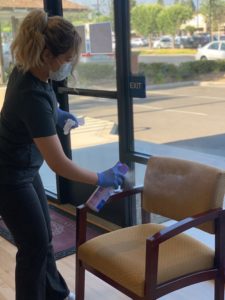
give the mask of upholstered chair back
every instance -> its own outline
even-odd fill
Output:
[[[208,210],[216,208],[222,208],[225,189],[225,175],[224,171],[213,167],[190,161],[166,157],[151,157],[148,162],[145,175],[143,197],[143,207],[146,211],[167,217],[176,220],[180,220],[186,217],[195,215]],[[214,224],[210,222],[204,224],[198,228],[210,233],[214,233]]]

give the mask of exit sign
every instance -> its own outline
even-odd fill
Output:
[[[130,93],[131,97],[140,98],[145,98],[146,96],[146,89],[145,76],[141,75],[133,75],[131,76],[130,77],[129,83]]]

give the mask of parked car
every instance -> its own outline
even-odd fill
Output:
[[[219,35],[214,35],[213,38],[214,41],[224,41],[225,39],[225,35],[221,35],[217,36]]]
[[[197,60],[212,60],[225,59],[225,41],[213,41],[198,49],[195,58]]]
[[[209,42],[210,41],[208,37],[204,35],[195,35],[191,36],[186,36],[176,37],[175,40],[175,47],[178,48],[198,48],[203,46]]]
[[[131,38],[131,47],[144,47],[148,45],[148,43],[146,39],[139,37],[135,38]]]
[[[153,42],[153,48],[172,48],[173,46],[173,42],[172,37],[168,36],[164,36],[160,38],[160,39]]]

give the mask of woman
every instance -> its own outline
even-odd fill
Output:
[[[118,187],[123,181],[123,176],[116,167],[97,174],[81,168],[66,157],[56,133],[56,125],[63,127],[67,118],[77,119],[71,115],[57,108],[57,101],[49,79],[62,80],[68,76],[72,68],[78,60],[81,41],[80,37],[71,23],[58,16],[50,17],[42,10],[34,10],[27,15],[23,21],[16,37],[12,44],[11,48],[15,61],[15,66],[10,76],[5,97],[0,120],[0,214],[13,235],[18,251],[16,257],[16,300],[75,300],[75,295],[70,292],[63,278],[57,270],[52,247],[52,238],[47,201],[44,189],[38,172],[44,160],[55,173],[68,179],[105,187],[110,186]]]

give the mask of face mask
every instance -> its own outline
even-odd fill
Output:
[[[61,81],[65,79],[71,74],[72,70],[72,64],[70,63],[64,63],[64,64],[60,66],[60,68],[56,71],[50,71],[49,76],[50,79],[57,81]]]

